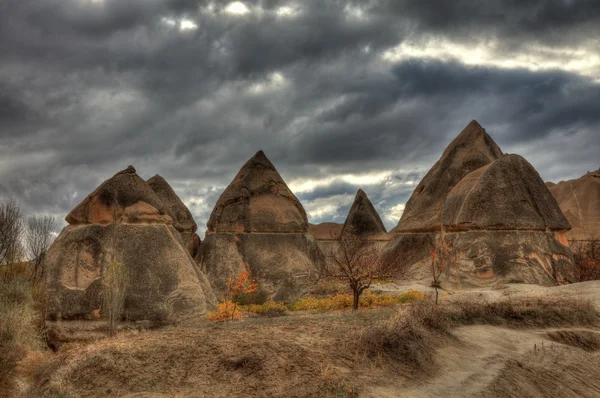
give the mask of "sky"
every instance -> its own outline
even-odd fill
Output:
[[[453,138],[475,118],[506,153],[518,153],[531,162],[546,182],[575,178],[600,167],[600,1],[566,0],[439,1],[377,0],[255,0],[243,1],[137,0],[0,0],[0,199],[16,198],[25,214],[53,214],[63,228],[65,215],[106,179],[131,164],[145,180],[158,173],[169,182],[194,215],[201,237],[215,202],[243,164],[262,148],[306,209],[310,222],[343,222],[358,188],[365,190],[389,230],[396,225],[414,188]]]

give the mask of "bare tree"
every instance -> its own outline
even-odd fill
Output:
[[[361,294],[370,287],[374,280],[391,277],[404,277],[409,271],[405,268],[397,268],[397,257],[383,256],[381,251],[373,241],[364,240],[351,233],[341,233],[332,236],[337,244],[331,249],[329,256],[331,263],[326,265],[321,272],[322,277],[341,280],[347,283],[353,293],[353,311],[358,309]]]
[[[41,280],[45,274],[45,258],[46,252],[52,242],[52,233],[55,223],[54,217],[46,216],[41,217],[28,217],[25,230],[25,246],[28,257],[32,266],[32,270],[31,279],[35,282]]]
[[[18,204],[13,200],[0,203],[0,267],[6,266],[15,262],[21,260],[23,252],[22,247],[21,240],[23,232],[23,218]]]
[[[435,290],[435,304],[438,304],[438,300],[439,294],[438,290],[440,287],[440,280],[443,273],[450,264],[453,259],[453,252],[451,246],[446,239],[444,232],[439,236],[437,237],[433,247],[430,251],[431,262],[430,267],[432,274],[432,281],[431,285]]]
[[[579,281],[600,280],[600,238],[595,235],[589,238],[589,240],[583,241],[574,241],[570,242],[576,265],[579,271]]]
[[[127,276],[127,272],[122,262],[117,259],[116,250],[117,252],[117,196],[115,192],[113,195],[113,214],[112,237],[112,244],[110,258],[107,265],[104,267],[102,279],[104,307],[108,323],[109,332],[112,336],[116,333],[117,323],[123,312],[126,294]]]

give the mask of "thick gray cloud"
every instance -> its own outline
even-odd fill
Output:
[[[480,121],[504,151],[523,154],[547,181],[573,178],[597,167],[600,144],[600,10],[597,1],[506,1],[483,5],[474,1],[424,3],[413,1],[296,1],[86,0],[2,0],[0,8],[0,197],[16,197],[27,213],[51,213],[61,218],[104,179],[132,163],[145,179],[159,172],[170,182],[203,226],[220,193],[244,162],[258,150],[263,148],[305,205],[313,222],[332,220],[342,222],[358,187],[365,189],[391,229],[416,184],[448,144],[472,118]]]

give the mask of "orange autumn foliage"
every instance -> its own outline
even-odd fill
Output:
[[[238,304],[241,299],[247,294],[255,292],[258,288],[258,284],[251,276],[251,271],[246,271],[235,275],[227,280],[227,284],[228,290],[226,294],[228,298],[222,302],[218,304],[216,311],[209,313],[208,319],[214,321],[234,320],[240,317],[240,307]]]

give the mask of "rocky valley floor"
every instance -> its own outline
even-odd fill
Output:
[[[113,338],[66,344],[57,353],[27,358],[20,366],[22,396],[90,397],[111,396],[134,397],[281,397],[541,397],[598,397],[600,393],[600,329],[594,326],[526,327],[482,324],[454,327],[447,333],[418,336],[413,343],[414,351],[404,358],[368,355],[360,344],[369,329],[400,315],[409,304],[392,308],[364,309],[355,314],[345,311],[322,313],[296,313],[276,318],[251,317],[228,323],[191,322],[174,327],[143,331],[125,330]],[[485,296],[488,301],[510,289],[512,299],[523,297],[575,297],[600,302],[600,282],[587,282],[558,288],[543,288],[512,284],[503,291],[475,291],[461,295]],[[444,299],[450,303],[457,294],[448,296]]]

